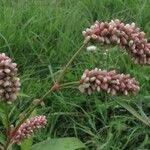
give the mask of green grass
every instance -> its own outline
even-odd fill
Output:
[[[16,104],[16,108],[12,116],[12,123],[24,109],[28,107],[31,101],[36,98],[40,98],[50,87],[54,78],[56,79],[60,71],[75,52],[80,46],[83,40],[81,32],[92,24],[97,20],[108,21],[117,18],[123,20],[127,23],[135,22],[145,32],[148,40],[150,36],[150,0],[19,0],[0,0],[0,52],[4,52],[15,60],[18,65],[22,85],[21,92],[29,96],[27,97],[20,96]],[[122,107],[118,105],[114,99],[123,99],[130,105],[137,109],[137,104],[148,116],[150,108],[150,67],[135,65],[124,51],[116,47],[109,48],[108,54],[105,56],[102,52],[104,48],[100,47],[100,51],[93,53],[87,53],[84,49],[80,56],[76,59],[65,76],[65,82],[79,80],[82,73],[86,68],[91,68],[98,67],[104,69],[116,68],[118,72],[129,73],[140,81],[141,90],[139,94],[135,96],[123,97],[117,97],[113,98],[105,93],[95,94],[88,96],[83,95],[76,89],[66,89],[55,93],[45,98],[45,107],[38,107],[37,113],[46,115],[48,118],[48,123],[47,127],[36,134],[33,141],[36,143],[49,137],[53,138],[58,137],[78,137],[87,145],[90,150],[139,150],[150,149],[150,129]]]

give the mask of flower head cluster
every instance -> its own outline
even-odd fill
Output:
[[[88,28],[84,31],[83,32],[84,37],[89,38],[90,38],[91,41],[98,42],[106,44],[116,44],[126,49],[136,63],[141,64],[146,64],[150,65],[150,43],[148,43],[146,38],[145,37],[145,33],[140,31],[140,28],[136,27],[135,23],[128,24],[124,24],[124,23],[117,19],[116,20],[112,20],[109,22],[100,22],[96,21],[95,24]]]
[[[11,140],[15,143],[19,144],[22,140],[29,137],[34,132],[38,129],[44,127],[47,123],[47,121],[46,116],[40,115],[42,116],[37,116],[33,118],[29,119],[19,127],[18,131],[17,131]]]
[[[123,93],[124,95],[128,95],[128,93],[135,93],[139,91],[139,85],[138,81],[136,81],[133,77],[132,79],[128,73],[128,75],[122,74],[117,74],[115,70],[109,71],[103,70],[96,68],[90,71],[86,69],[82,76],[80,82],[79,90],[83,93],[91,94],[94,91],[100,92],[101,91],[105,91],[108,93],[112,93],[110,94],[115,95],[119,93]]]
[[[0,55],[0,100],[6,101],[6,102],[10,103],[16,99],[16,95],[17,91],[21,90],[20,89],[20,85],[19,78],[17,76],[17,65],[16,63],[12,63],[12,62],[11,58],[10,58],[3,53],[1,54]]]

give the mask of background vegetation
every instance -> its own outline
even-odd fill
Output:
[[[107,21],[118,18],[127,23],[135,22],[141,29],[146,32],[146,36],[149,40],[150,34],[150,0],[19,0],[0,0],[0,53],[4,52],[11,57],[17,62],[19,69],[19,74],[21,78],[22,89],[15,107],[17,108],[12,117],[12,123],[25,108],[28,107],[31,101],[36,98],[40,98],[49,88],[53,81],[58,75],[60,71],[83,41],[82,31],[98,20]],[[45,102],[45,106],[40,106],[36,111],[37,114],[45,114],[48,118],[48,123],[47,127],[36,134],[34,140],[35,144],[49,137],[53,138],[60,137],[77,137],[83,141],[91,150],[99,149],[106,150],[117,150],[150,149],[150,128],[139,121],[127,111],[116,103],[115,99],[121,99],[142,113],[149,115],[150,109],[150,67],[135,65],[124,51],[116,47],[107,48],[108,50],[107,54],[103,53],[106,48],[100,47],[98,51],[93,53],[86,52],[85,49],[72,65],[66,75],[65,81],[74,81],[79,80],[82,73],[86,68],[90,68],[98,67],[104,69],[112,69],[116,68],[118,72],[129,73],[140,81],[141,90],[139,94],[135,96],[123,97],[112,97],[104,93],[94,94],[90,96],[82,95],[78,89],[72,88],[63,90],[46,97]]]

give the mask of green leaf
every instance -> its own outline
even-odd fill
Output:
[[[32,146],[30,150],[75,150],[80,149],[84,149],[87,147],[77,138],[72,137],[68,137],[66,138],[50,139],[44,141],[39,143]]]
[[[123,102],[120,100],[116,100],[116,102],[127,110],[135,117],[141,121],[145,124],[149,126],[150,126],[150,124],[148,120],[147,120],[142,116],[133,108],[124,102]]]
[[[29,139],[25,139],[21,144],[21,150],[29,150],[31,147],[33,142],[32,138],[27,138]]]
[[[1,132],[0,135],[0,144],[5,144],[5,137]]]
[[[23,93],[19,93],[21,92],[17,93],[18,98],[19,97],[22,97],[29,98],[30,96]]]
[[[30,117],[35,117],[37,114],[37,110],[36,107],[32,113],[31,113]]]
[[[146,120],[147,120],[147,123],[148,121],[150,125],[150,119],[149,118],[142,109],[142,108],[137,105],[137,106],[142,117]]]

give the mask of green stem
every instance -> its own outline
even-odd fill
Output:
[[[69,61],[64,68],[60,74],[60,75],[57,80],[58,83],[60,83],[63,78],[65,73],[66,73],[67,70],[70,65],[80,52],[87,44],[89,41],[88,40],[86,41],[85,39],[85,42],[83,42],[82,46],[79,48]]]
[[[53,87],[47,92],[46,92],[42,98],[43,99],[39,99],[41,100],[39,101],[32,107],[27,111],[25,116],[23,118],[17,125],[14,130],[11,136],[11,138],[10,136],[5,146],[4,150],[7,150],[10,143],[11,143],[11,139],[13,138],[15,134],[18,130],[19,128],[26,120],[31,114],[38,105],[42,102],[44,97],[45,97],[50,93],[52,92],[53,88]]]
[[[6,120],[6,131],[9,131],[10,125],[9,119],[9,115],[8,104],[6,102],[5,106],[5,110]]]
[[[4,150],[8,150],[9,145],[10,141],[11,140],[8,140],[4,148]]]
[[[46,92],[40,100],[41,101],[39,101],[27,111],[25,116],[24,117],[19,123],[16,127],[14,131],[14,134],[16,132],[21,125],[31,114],[40,103],[41,105],[41,103],[46,96],[52,92],[53,88],[53,87],[47,92]]]
[[[15,133],[15,130],[19,130],[18,129],[21,125],[31,114],[38,105],[41,104],[41,103],[45,97],[53,91],[53,86],[49,91],[44,94],[40,100],[41,101],[39,101],[27,111],[25,116],[24,117],[17,126],[14,131]],[[78,84],[79,82],[80,81],[75,81],[73,82],[68,82],[64,84],[61,85],[61,87],[72,84]]]
[[[14,130],[14,131],[11,137],[10,136],[8,143],[7,141],[5,148],[6,146],[5,150],[7,150],[8,147],[11,142],[11,140],[15,134],[18,130],[22,123],[26,121],[26,120],[31,114],[38,105],[41,104],[41,103],[46,96],[51,93],[54,89],[53,85],[50,90],[44,94],[42,98],[32,107],[28,110],[23,118],[18,124]],[[62,72],[60,74],[60,76],[59,76],[57,81],[55,82],[60,83],[64,76],[64,75],[66,72],[68,68],[73,61],[84,47],[89,41],[89,39],[85,39],[85,40],[82,45],[76,52],[72,57],[64,68]]]
[[[68,82],[60,85],[60,87],[62,87],[70,85],[79,85],[80,82],[78,81],[74,81],[72,82]]]
[[[7,142],[5,147],[4,150],[8,150],[7,149],[9,145],[9,139],[8,135],[10,128],[9,114],[8,104],[6,102],[5,104],[5,108],[6,122],[6,134]]]

